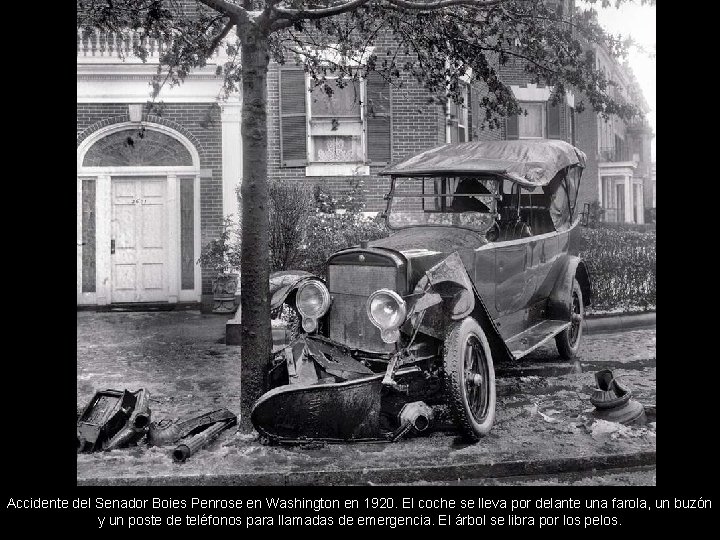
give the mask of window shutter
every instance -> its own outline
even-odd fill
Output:
[[[469,104],[468,105],[469,110],[468,121],[468,141],[476,140],[478,138],[474,132],[475,130],[479,131],[481,124],[482,124],[479,105],[480,101],[475,89],[471,87],[470,91],[468,93]]]
[[[281,162],[283,167],[305,166],[307,162],[307,147],[306,100],[305,74],[302,69],[281,69],[279,74],[280,80],[280,140]]]
[[[385,165],[391,162],[391,116],[390,87],[388,82],[375,72],[370,72],[366,80],[366,101],[367,133],[367,159],[373,165]]]
[[[506,118],[506,137],[508,140],[515,139],[519,139],[519,120],[517,115],[511,115]]]
[[[547,105],[547,137],[553,139],[561,139],[561,123],[560,119],[561,109],[560,104],[556,105],[552,104],[551,100],[548,100]]]

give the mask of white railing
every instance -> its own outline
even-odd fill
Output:
[[[170,46],[170,42],[149,37],[141,30],[128,30],[121,32],[108,32],[92,29],[77,28],[77,54],[78,62],[107,62],[108,60],[134,62],[143,61],[134,52],[136,46],[141,46],[148,52],[146,62],[157,63],[162,54],[166,52]],[[218,57],[223,49],[222,45],[214,52],[213,57]]]

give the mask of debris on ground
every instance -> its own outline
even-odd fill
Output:
[[[209,410],[177,420],[165,419],[158,422],[151,422],[150,399],[149,393],[144,389],[133,392],[108,389],[97,392],[87,406],[77,411],[77,452],[109,451],[138,444],[147,434],[147,441],[150,446],[165,446],[179,443],[172,453],[173,461],[184,462],[189,457],[212,442],[222,431],[237,424],[237,417],[226,408]]]
[[[194,454],[199,450],[210,444],[221,432],[237,424],[237,418],[233,415],[231,418],[225,419],[204,427],[200,431],[179,441],[178,445],[172,453],[173,461],[182,463],[186,461],[188,457]]]
[[[629,425],[631,424],[644,425],[647,421],[643,405],[632,398],[632,392],[622,386],[614,376],[611,370],[603,369],[595,373],[597,386],[593,391],[589,401],[596,407],[592,414],[597,419]]]
[[[108,389],[97,392],[79,415],[77,422],[77,452],[91,452],[99,450],[110,450],[124,447],[137,442],[147,433],[150,422],[149,393],[144,389],[133,392]]]

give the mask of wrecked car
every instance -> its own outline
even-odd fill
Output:
[[[391,178],[385,215],[391,236],[339,251],[328,259],[326,280],[306,272],[283,271],[271,275],[271,310],[288,315],[283,323],[273,320],[273,336],[289,333],[288,326],[296,325],[296,337],[275,347],[268,375],[269,390],[252,409],[252,422],[265,440],[277,443],[304,440],[395,440],[408,431],[422,433],[433,419],[431,406],[444,405],[463,437],[475,443],[492,429],[496,409],[495,363],[515,361],[554,337],[560,357],[575,358],[580,346],[584,308],[591,303],[591,284],[585,263],[573,252],[580,219],[576,206],[585,157],[581,150],[561,140],[513,140],[446,144],[418,154],[381,172]]]

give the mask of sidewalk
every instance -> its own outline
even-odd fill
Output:
[[[173,464],[169,448],[150,448],[146,446],[77,456],[78,484],[157,484],[218,485],[355,484],[447,480],[462,478],[497,477],[648,465],[655,463],[655,328],[633,329],[622,333],[598,334],[588,325],[579,363],[561,363],[553,345],[544,346],[514,366],[496,366],[498,378],[497,420],[491,434],[476,445],[466,445],[451,431],[438,431],[429,436],[393,443],[318,445],[307,447],[263,447],[250,435],[228,431],[210,447],[191,457],[185,464]],[[226,407],[237,413],[240,403],[239,348],[224,346],[225,317],[189,312],[107,313],[78,312],[77,317],[77,405],[85,404],[97,390],[109,388],[136,390],[142,386],[150,391],[153,420],[175,418],[209,407]],[[588,414],[592,408],[588,400],[593,382],[593,371],[609,366],[634,392],[636,398],[646,406],[651,423],[639,428],[592,421]]]

